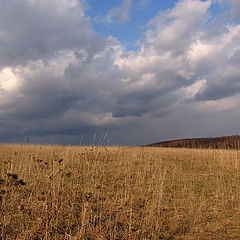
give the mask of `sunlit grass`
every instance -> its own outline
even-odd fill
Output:
[[[186,149],[107,147],[73,147],[18,145],[0,145],[0,239],[129,239],[240,239],[240,199],[239,150],[206,150]]]

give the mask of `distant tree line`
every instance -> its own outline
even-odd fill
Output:
[[[202,138],[184,139],[167,141],[155,143],[147,145],[145,146],[150,147],[160,147],[181,148],[192,148],[213,149],[239,149],[240,147],[240,137],[239,135],[236,135],[232,136],[227,136],[211,138]]]

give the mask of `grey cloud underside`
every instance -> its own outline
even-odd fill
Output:
[[[221,76],[214,76],[219,78],[213,80],[202,92],[198,93],[195,97],[196,100],[200,101],[209,100],[216,100],[232,96],[240,92],[240,84],[239,86],[240,79],[239,72],[237,75],[233,76],[226,77],[223,79],[221,79]],[[221,82],[218,80],[222,80]]]
[[[240,62],[240,30],[238,24],[228,25],[216,17],[208,25],[210,1],[182,1],[177,4],[174,9],[161,13],[148,24],[148,29],[145,34],[145,38],[139,51],[133,52],[127,52],[122,44],[112,37],[100,38],[93,32],[89,18],[84,15],[81,5],[60,7],[61,0],[54,0],[50,3],[46,0],[41,1],[29,0],[0,0],[0,70],[5,68],[10,67],[18,80],[17,90],[10,90],[0,83],[0,115],[1,119],[0,134],[4,136],[23,136],[30,135],[41,136],[55,134],[78,135],[110,130],[117,131],[125,129],[144,126],[152,119],[167,118],[179,107],[193,105],[197,103],[211,100],[215,101],[240,94],[239,78],[240,74],[239,66]],[[132,1],[124,1],[122,5],[130,7]],[[195,89],[194,84],[202,81],[203,85]]]

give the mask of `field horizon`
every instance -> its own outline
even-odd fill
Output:
[[[208,137],[196,138],[198,137],[192,138],[187,138],[170,140],[152,143],[150,144],[144,145],[144,147],[160,147],[181,148],[190,148],[211,149],[239,149],[240,147],[240,135],[229,135],[231,136],[212,137]]]

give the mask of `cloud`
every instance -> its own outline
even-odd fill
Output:
[[[236,0],[230,0],[231,4],[232,4],[231,13],[232,18],[234,21],[238,20],[236,21],[240,20],[240,1]]]
[[[175,7],[171,10],[166,12],[160,12],[156,18],[150,21],[149,25],[155,27],[147,31],[147,35],[145,40],[144,47],[151,51],[158,51],[159,53],[167,51],[171,51],[175,50],[175,54],[180,53],[187,47],[191,44],[191,37],[195,36],[198,31],[200,26],[208,19],[209,15],[208,10],[211,4],[210,0],[205,2],[199,1],[185,0],[177,3]]]
[[[230,15],[232,21],[239,21],[240,17],[239,11],[240,9],[240,2],[237,0],[212,0],[213,3],[218,3],[221,7],[230,9],[230,12],[227,13]]]
[[[92,46],[96,47],[101,46],[100,40],[95,38],[94,33],[91,28],[90,22],[85,16],[81,5],[75,0],[68,1],[54,0],[50,2],[45,0],[42,1],[28,0],[11,1],[3,0],[1,1],[0,16],[0,53],[1,57],[0,62],[0,67],[9,66],[16,66],[30,60],[46,59],[50,58],[54,52],[66,49],[73,49],[81,47],[81,48],[86,49]],[[98,44],[92,43],[98,40]]]
[[[119,24],[128,22],[130,19],[130,12],[132,5],[132,0],[122,0],[122,4],[120,6],[113,8],[108,12],[106,16],[102,17],[97,16],[96,21],[98,21],[110,24],[115,22],[119,23]]]
[[[124,142],[123,131],[125,136],[131,132],[132,136],[125,143],[133,141],[141,143],[140,134],[135,130],[146,128],[154,135],[159,134],[160,128],[158,124],[162,124],[173,134],[174,125],[178,121],[185,121],[184,111],[188,112],[189,119],[194,119],[198,116],[209,116],[212,108],[215,116],[222,116],[226,112],[233,114],[238,105],[240,89],[239,79],[240,47],[240,26],[237,24],[222,22],[213,18],[209,24],[211,1],[187,0],[178,2],[174,8],[160,13],[148,23],[143,42],[138,51],[126,51],[123,45],[115,37],[99,38],[92,29],[90,19],[85,16],[82,5],[77,1],[52,0],[54,1],[16,0],[10,1],[2,0],[0,11],[0,133],[3,139],[30,135],[40,139],[47,135],[55,136],[59,134],[63,136],[91,134],[103,131],[112,131],[116,141]],[[121,7],[110,11],[111,18],[123,22],[127,20],[132,1],[123,1]]]
[[[138,7],[143,9],[147,7],[147,6],[150,2],[152,0],[139,0],[138,5]]]

